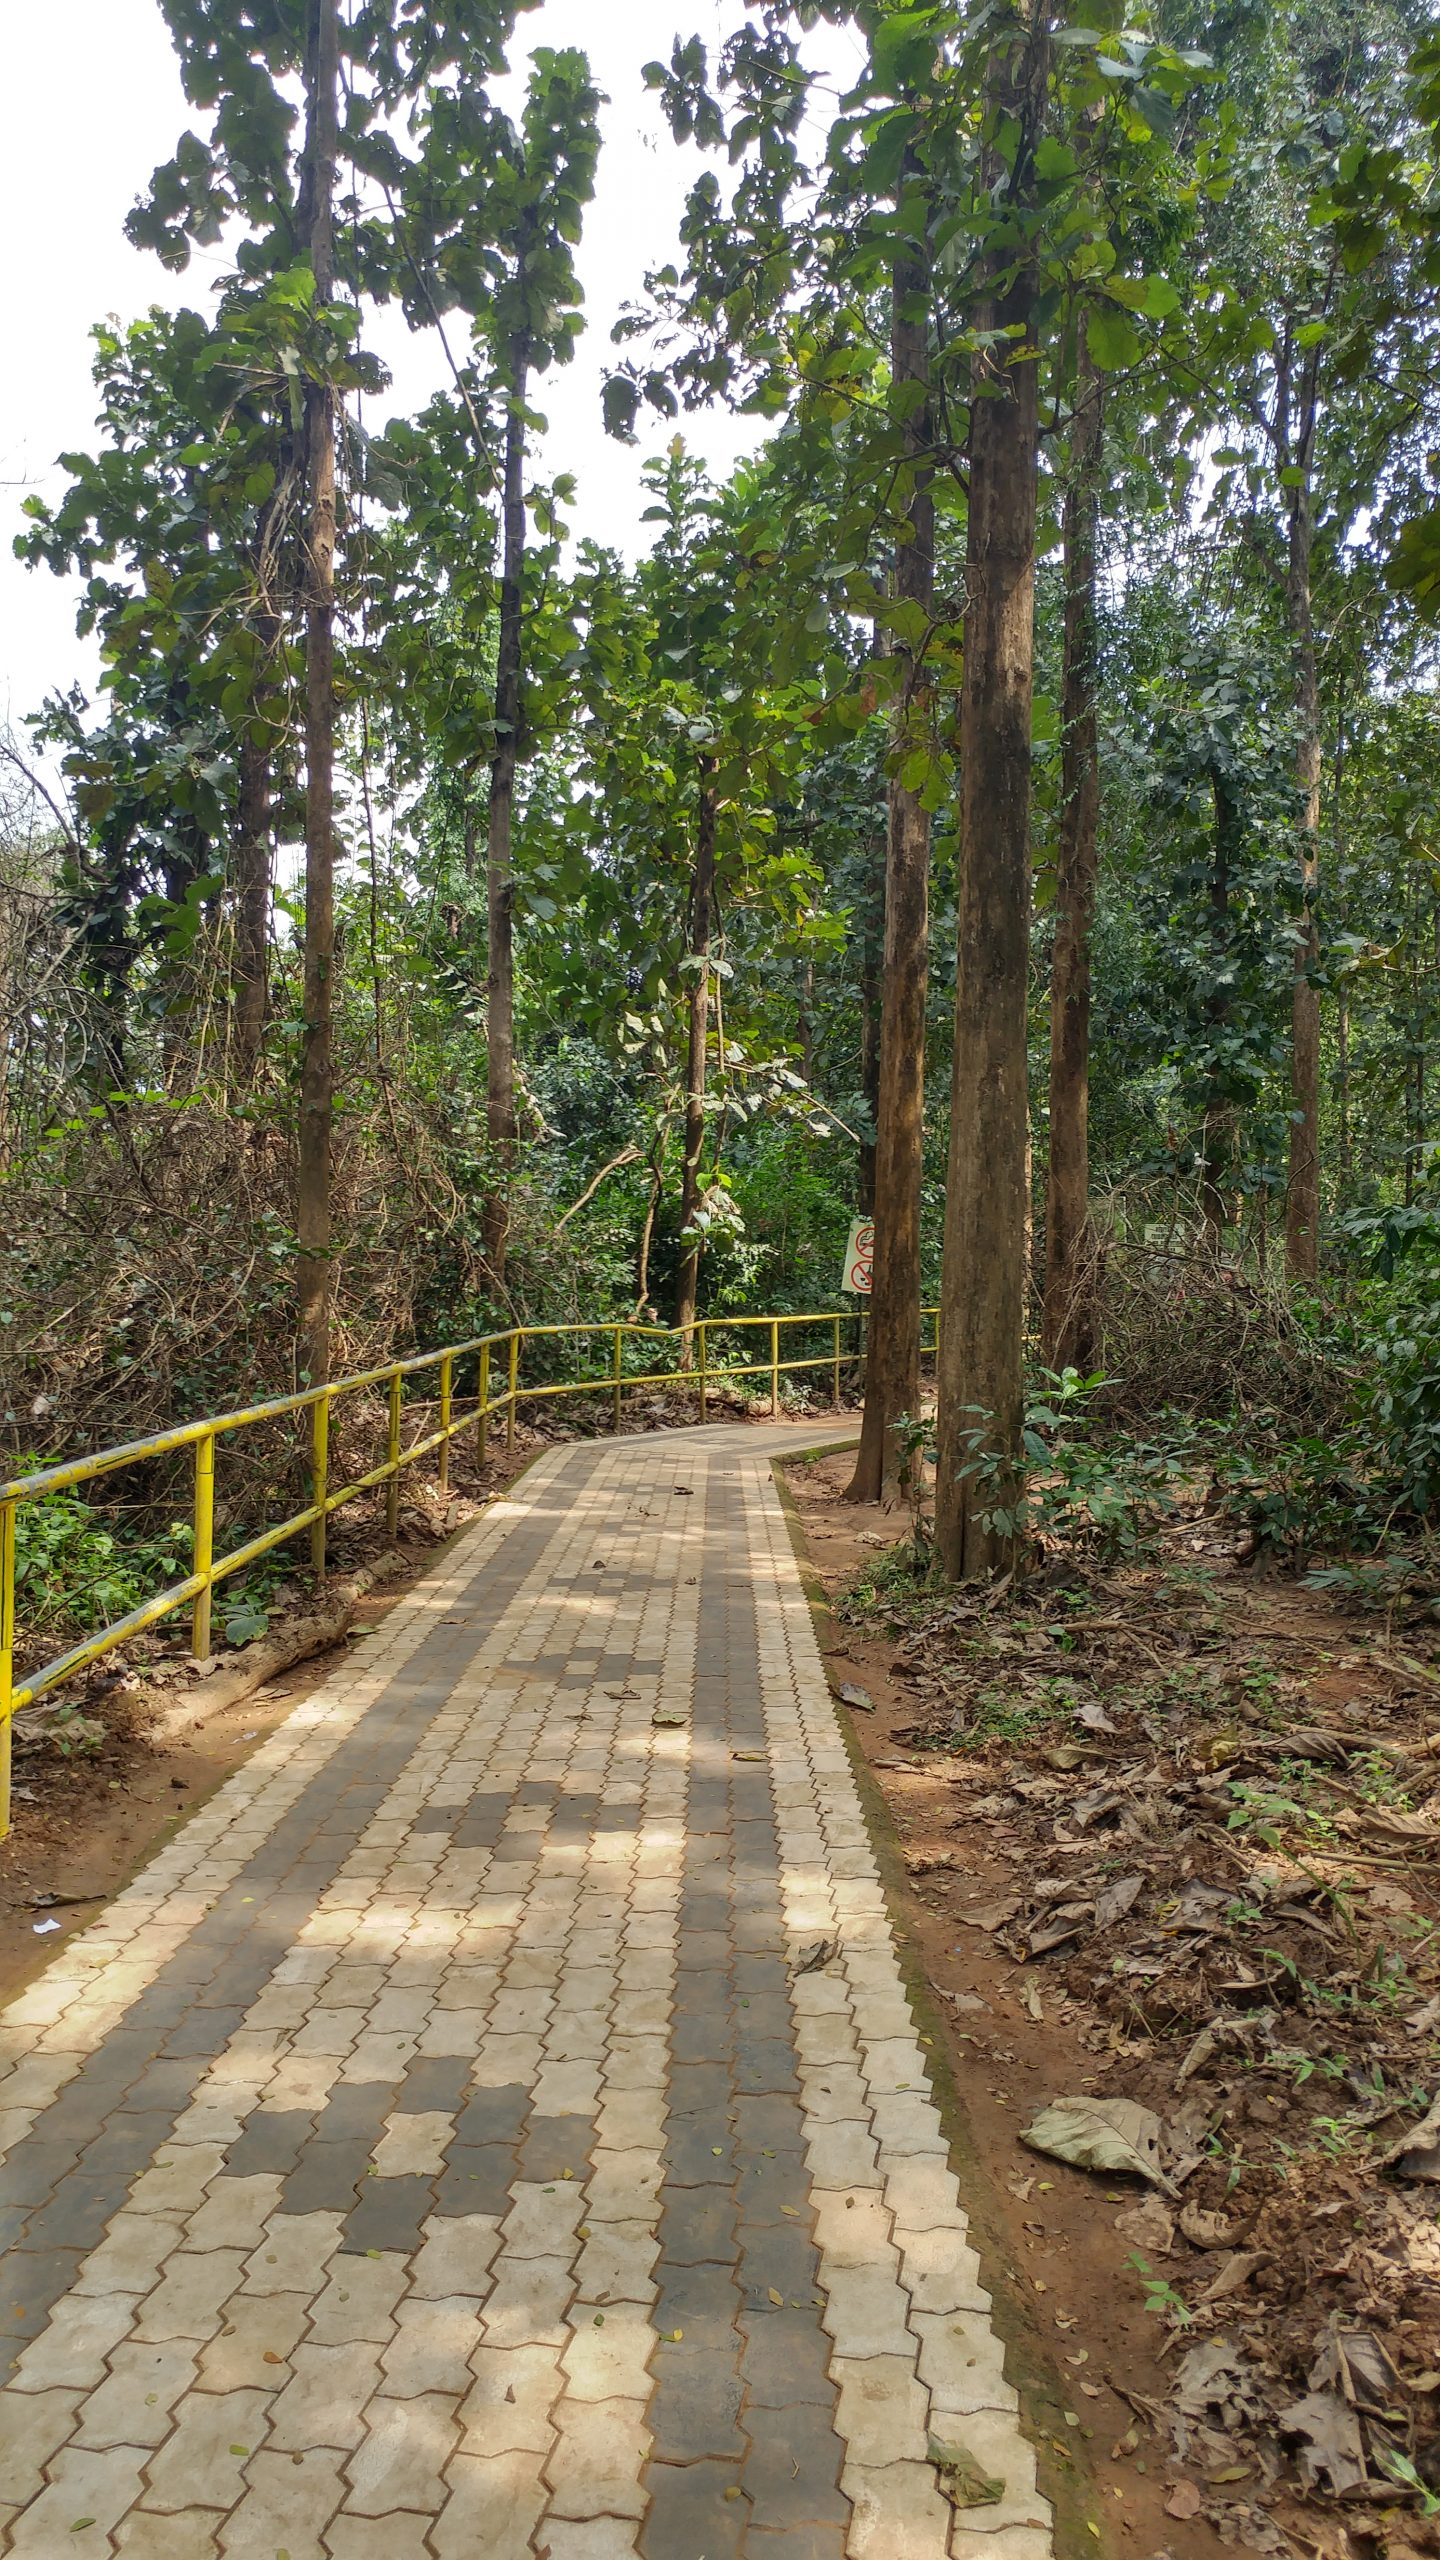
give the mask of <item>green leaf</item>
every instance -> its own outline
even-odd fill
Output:
[[[225,1638],[230,1644],[239,1647],[263,1635],[268,1631],[270,1620],[268,1613],[248,1602],[243,1602],[226,1616],[224,1626]]]
[[[1121,370],[1137,363],[1141,356],[1141,343],[1133,322],[1121,309],[1113,305],[1093,305],[1087,317],[1087,344],[1090,357],[1099,371],[1106,372]]]

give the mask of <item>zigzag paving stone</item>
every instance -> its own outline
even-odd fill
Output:
[[[716,1429],[572,1447],[543,1457],[0,2020],[0,2548],[31,2559],[106,2552],[162,2560],[1048,2560],[1052,2542],[899,1973],[884,1899],[769,1465],[796,1434]],[[930,2432],[961,2443],[1005,2492],[993,2506],[952,2511],[926,2455]],[[821,1938],[834,1958],[796,1969]]]

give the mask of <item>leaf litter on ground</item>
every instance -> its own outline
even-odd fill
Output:
[[[1440,1749],[1431,1749],[1438,1666],[1367,1645],[1326,1596],[1262,1582],[1212,1549],[1201,1568],[1169,1556],[1071,1576],[1060,1560],[1032,1587],[958,1598],[872,1564],[838,1615],[889,1637],[913,1720],[892,1725],[877,1766],[945,1782],[941,1812],[915,1827],[906,1863],[921,1895],[958,1928],[1019,1965],[1018,2006],[1036,2027],[1063,2011],[1088,2049],[1102,2090],[1041,2109],[1025,2138],[1046,2152],[1046,2115],[1080,2177],[1135,2177],[1149,2193],[1117,2215],[1116,2254],[1165,2264],[1146,2297],[1179,2348],[1165,2424],[1205,2488],[1205,2514],[1235,2549],[1289,2550],[1255,2500],[1294,2480],[1312,2497],[1418,2507],[1440,2486],[1440,2222],[1426,2187],[1440,2176]],[[1388,2412],[1346,2394],[1332,2341],[1366,2334],[1388,2366]],[[979,2010],[979,1993],[945,1993],[953,2011]]]

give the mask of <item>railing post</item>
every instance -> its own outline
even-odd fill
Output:
[[[838,1313],[834,1318],[833,1351],[833,1382],[832,1409],[837,1412],[841,1409],[841,1318]]]
[[[330,1397],[327,1389],[317,1397],[311,1409],[311,1504],[317,1515],[311,1525],[311,1565],[317,1586],[324,1583],[327,1566],[327,1540],[328,1452]]]
[[[403,1375],[398,1366],[390,1377],[387,1454],[388,1474],[386,1486],[386,1534],[393,1539],[398,1531],[399,1503],[400,1494],[399,1477]]]
[[[779,1320],[771,1318],[770,1323],[770,1362],[771,1388],[770,1409],[772,1418],[779,1418]]]
[[[614,1378],[613,1397],[613,1431],[618,1434],[621,1428],[622,1396],[621,1379],[622,1375],[623,1327],[617,1324],[614,1328],[613,1373]]]
[[[442,1494],[448,1494],[450,1465],[450,1436],[453,1394],[453,1356],[447,1353],[440,1363],[440,1427],[445,1436],[440,1443],[438,1473],[439,1489]]]
[[[11,1755],[13,1697],[13,1659],[15,1606],[16,1538],[16,1505],[12,1502],[0,1506],[0,1840],[9,1835],[10,1823]]]
[[[210,1654],[211,1636],[215,1458],[215,1434],[211,1431],[195,1442],[192,1570],[206,1579],[195,1596],[192,1609],[192,1657],[201,1661]]]
[[[511,1333],[509,1344],[508,1397],[506,1444],[508,1450],[513,1451],[515,1443],[518,1369],[520,1350],[520,1332],[518,1328]]]
[[[706,1321],[701,1320],[697,1326],[698,1340],[699,1415],[702,1423],[707,1420],[708,1397],[708,1350]]]
[[[488,1409],[490,1397],[490,1346],[487,1341],[481,1348],[479,1358],[478,1402],[476,1457],[477,1466],[483,1470],[487,1460],[488,1440]]]

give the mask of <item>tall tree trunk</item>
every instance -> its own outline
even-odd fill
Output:
[[[1095,1317],[1090,1229],[1088,1124],[1092,933],[1099,866],[1099,784],[1097,719],[1096,549],[1103,424],[1100,382],[1084,353],[1079,360],[1064,514],[1064,624],[1062,702],[1062,760],[1057,915],[1052,974],[1043,1336],[1045,1357],[1051,1367],[1090,1370],[1094,1355]]]
[[[700,764],[695,857],[690,895],[689,950],[692,966],[689,991],[683,1157],[680,1220],[682,1239],[691,1234],[701,1201],[700,1175],[705,1143],[705,1114],[710,1014],[710,961],[715,885],[716,834],[718,811],[713,759],[705,757]],[[695,1323],[701,1246],[697,1241],[683,1244],[675,1298],[674,1325],[681,1332]],[[680,1365],[688,1369],[692,1362],[692,1344],[688,1334],[681,1344]]]
[[[1337,992],[1337,1085],[1338,1167],[1343,1200],[1347,1207],[1352,1168],[1350,1109],[1349,1000],[1347,983],[1342,976]]]
[[[1311,593],[1314,526],[1312,472],[1317,405],[1318,349],[1311,351],[1305,368],[1294,449],[1287,448],[1290,464],[1305,476],[1290,492],[1286,601],[1291,645],[1298,743],[1296,776],[1301,805],[1301,918],[1296,937],[1292,1006],[1292,1108],[1286,1212],[1286,1262],[1291,1278],[1312,1279],[1317,1275],[1320,1222],[1319,1151],[1320,1067],[1320,999],[1313,975],[1320,954],[1315,908],[1317,890],[1322,757],[1317,663]]]
[[[1223,1091],[1213,1070],[1204,1112],[1199,1191],[1205,1249],[1217,1262],[1223,1251],[1234,1179],[1234,1163],[1237,1132],[1235,1106]],[[1218,772],[1213,779],[1215,834],[1209,897],[1215,992],[1207,1005],[1207,1019],[1212,1038],[1219,1038],[1231,1011],[1223,966],[1229,948],[1231,862],[1240,823],[1238,808]]]
[[[1023,1492],[1023,1357],[1027,1278],[1027,1004],[1029,959],[1031,748],[1038,425],[1034,266],[1009,240],[989,255],[1001,282],[978,320],[1002,334],[978,360],[970,428],[957,905],[956,1023],[940,1331],[936,1554],[950,1577],[971,1577],[1009,1565],[1017,1554],[1017,1516]],[[1048,21],[1038,7],[1015,11],[992,45],[986,80],[988,114],[1014,136],[1009,169],[995,157],[996,220],[1007,198],[1021,227],[1034,191],[1034,154],[1043,127],[1048,67]]]
[[[268,738],[259,744],[248,729],[241,739],[233,855],[236,896],[234,943],[234,1050],[240,1081],[247,1086],[252,1083],[261,1053],[268,1003],[268,969],[271,881],[270,810],[270,764]]]
[[[920,1401],[920,1238],[929,913],[930,817],[920,799],[895,776],[888,793],[881,1029],[874,1185],[875,1242],[861,1438],[848,1498],[862,1502],[897,1498],[906,1457],[897,1422],[918,1413]],[[929,407],[931,278],[928,239],[923,233],[897,253],[893,274],[892,371],[895,383],[921,385],[920,403],[905,423],[905,450],[911,481],[905,539],[897,547],[894,580],[898,601],[918,605],[928,624],[934,606],[933,430]],[[931,696],[921,646],[908,630],[895,647],[905,671],[894,741],[898,753],[929,729]],[[908,161],[901,209],[923,180]]]
[[[1350,1116],[1349,1002],[1348,979],[1342,973],[1336,989],[1338,1178],[1343,1205],[1347,1205],[1352,1168],[1352,1150]],[[1334,894],[1338,901],[1342,894],[1345,874],[1344,787],[1346,761],[1346,725],[1343,681],[1337,704],[1333,805],[1332,870]]]
[[[871,1129],[878,1128],[880,1061],[880,1035],[886,844],[884,835],[876,835],[869,848],[869,864],[874,890],[874,912],[865,912],[860,969],[860,1083]],[[876,1143],[873,1136],[859,1140],[857,1155],[857,1208],[862,1217],[874,1216]]]
[[[306,387],[304,409],[307,491],[305,693],[305,924],[297,1195],[298,1277],[298,1368],[311,1385],[328,1378],[332,1277],[333,1012],[334,1002],[334,848],[336,435],[334,393],[328,381],[312,381]],[[302,199],[317,308],[331,301],[334,281],[334,203],[338,141],[338,0],[307,0],[306,155]]]
[[[512,343],[503,486],[503,558],[495,703],[496,740],[491,768],[487,846],[487,1129],[491,1182],[483,1224],[483,1240],[492,1288],[504,1289],[510,1215],[510,1186],[516,1142],[514,1011],[514,889],[512,831],[520,720],[523,630],[525,408],[530,354],[528,337]]]
[[[803,965],[796,1027],[801,1070],[807,1086],[813,1090],[815,1063],[815,1038],[814,1019],[815,973],[813,960],[807,960]]]

